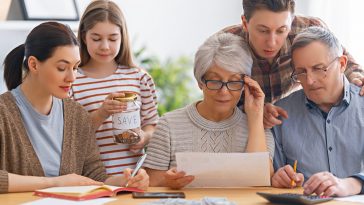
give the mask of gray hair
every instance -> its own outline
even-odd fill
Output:
[[[313,42],[319,42],[325,45],[329,50],[330,54],[334,57],[341,56],[343,53],[343,49],[339,41],[334,35],[331,31],[325,28],[316,26],[312,26],[314,27],[309,27],[307,28],[297,35],[293,41],[291,49],[291,51],[292,55],[294,51],[299,48],[302,48]]]
[[[208,38],[199,48],[195,55],[194,71],[194,75],[196,79],[199,83],[202,83],[202,78],[210,68],[214,66],[218,66],[228,71],[249,75],[251,74],[251,70],[253,62],[250,51],[247,45],[242,38],[234,34],[228,33],[219,32]]]

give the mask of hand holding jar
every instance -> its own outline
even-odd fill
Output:
[[[114,140],[116,143],[129,144],[136,144],[141,140],[140,131],[141,133],[140,106],[137,102],[137,96],[132,93],[125,93],[124,97],[113,98],[115,100],[126,103],[126,109],[120,112],[112,114],[113,128]]]

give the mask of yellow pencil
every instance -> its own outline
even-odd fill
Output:
[[[293,168],[295,173],[296,173],[297,167],[297,159],[296,161],[295,159]],[[291,181],[291,186],[293,187],[295,183],[293,179]]]

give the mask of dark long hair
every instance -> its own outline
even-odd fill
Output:
[[[76,37],[72,31],[69,27],[63,24],[55,22],[46,22],[39,25],[32,30],[28,35],[24,44],[22,44],[13,49],[6,57],[4,61],[4,77],[8,90],[14,89],[15,88],[22,83],[23,76],[26,76],[29,70],[28,64],[28,60],[29,56],[33,56],[42,63],[53,55],[55,49],[60,46],[74,45],[79,46],[79,44]]]

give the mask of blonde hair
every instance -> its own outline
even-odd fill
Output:
[[[95,0],[90,3],[85,10],[81,18],[79,27],[78,32],[78,39],[80,43],[80,49],[81,61],[80,66],[82,66],[89,62],[90,58],[91,58],[87,50],[87,47],[84,41],[85,37],[87,31],[93,28],[97,23],[102,22],[108,21],[113,24],[114,24],[120,28],[121,37],[120,50],[115,58],[115,62],[120,65],[124,65],[130,67],[135,67],[132,57],[132,53],[127,30],[126,23],[124,16],[120,8],[114,2],[107,0]]]

